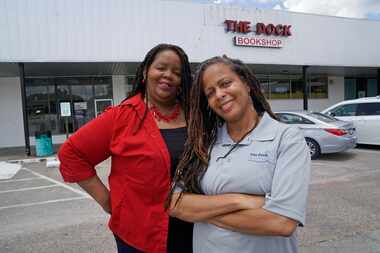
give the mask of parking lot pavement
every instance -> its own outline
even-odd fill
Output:
[[[108,252],[116,252],[112,234],[107,227],[108,216],[101,209],[90,197],[75,185],[64,184],[59,175],[57,168],[47,168],[44,162],[24,164],[22,169],[12,179],[0,180],[0,252],[14,253],[27,252],[97,252],[101,253]],[[107,173],[108,163],[106,162],[98,169],[101,176],[105,178]]]
[[[347,152],[322,156],[319,160],[313,161],[312,166],[312,173],[306,226],[300,229],[301,252],[306,253],[312,252],[335,253],[359,252],[368,253],[380,252],[380,167],[379,163],[380,150],[375,149],[359,148]]]
[[[22,169],[10,180],[0,180],[0,252],[15,253],[28,252],[90,252],[116,252],[112,234],[107,227],[108,215],[93,201],[74,184],[63,184],[57,168],[47,168],[45,162],[24,163]],[[326,155],[312,162],[312,173],[306,226],[299,229],[300,247],[300,253],[376,253],[380,253],[380,150],[363,147],[343,153]],[[108,160],[97,167],[98,174],[106,182],[110,164]]]

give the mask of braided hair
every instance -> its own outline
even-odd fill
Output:
[[[167,50],[175,52],[180,59],[181,63],[180,77],[181,76],[180,92],[177,97],[180,104],[184,111],[185,117],[186,122],[188,122],[189,111],[188,107],[189,103],[190,91],[192,80],[191,69],[187,54],[185,53],[183,49],[178,46],[170,44],[159,44],[148,51],[144,59],[139,66],[136,71],[135,78],[134,78],[132,91],[129,93],[126,99],[128,99],[140,93],[145,100],[146,105],[143,116],[141,120],[137,129],[140,129],[143,122],[146,117],[148,110],[148,96],[146,96],[147,80],[144,80],[145,75],[148,71],[151,65],[154,61],[157,55],[162,52]]]
[[[199,65],[195,74],[194,82],[191,89],[190,100],[190,115],[188,127],[188,137],[182,159],[178,165],[166,206],[168,206],[175,187],[181,188],[183,192],[203,194],[200,184],[202,178],[207,169],[210,157],[210,151],[216,140],[217,130],[225,121],[219,116],[208,106],[208,102],[203,90],[203,75],[207,68],[215,64],[224,64],[240,77],[240,79],[250,87],[250,96],[252,100],[254,108],[259,116],[262,116],[266,111],[272,118],[276,119],[275,115],[272,111],[269,104],[261,91],[259,82],[249,68],[240,60],[228,58],[227,56],[210,58]],[[177,200],[177,204],[180,199],[181,196]]]

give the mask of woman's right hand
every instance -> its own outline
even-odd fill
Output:
[[[109,193],[107,196],[107,198],[108,199],[104,200],[104,202],[100,204],[104,211],[110,215],[111,215],[111,206],[109,197]]]

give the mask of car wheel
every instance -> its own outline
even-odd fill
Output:
[[[318,143],[314,140],[310,138],[305,138],[307,144],[310,150],[311,159],[313,160],[319,157],[320,153],[320,147]]]

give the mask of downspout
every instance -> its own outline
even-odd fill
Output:
[[[303,110],[307,111],[308,109],[308,93],[307,76],[307,72],[308,66],[302,66],[302,70],[303,86]]]

